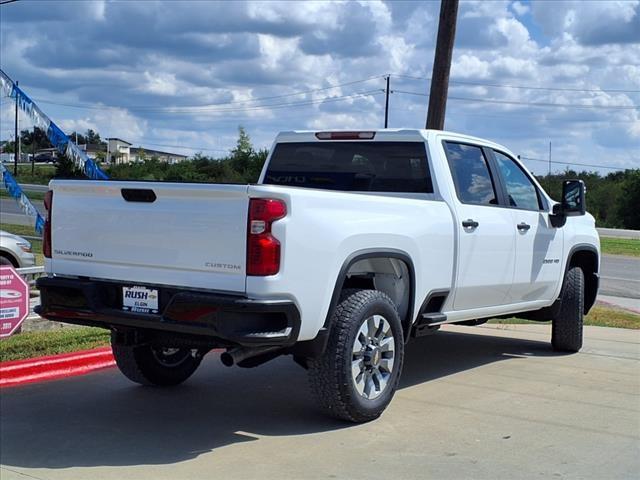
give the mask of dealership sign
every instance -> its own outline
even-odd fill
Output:
[[[0,266],[0,338],[8,337],[16,331],[27,316],[29,312],[29,286],[16,271],[12,266]]]

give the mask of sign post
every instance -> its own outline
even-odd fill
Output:
[[[29,286],[16,271],[12,266],[0,266],[0,338],[9,337],[17,330],[28,315],[30,307],[29,296]]]

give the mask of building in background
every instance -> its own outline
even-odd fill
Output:
[[[187,156],[179,154],[149,149],[132,147],[130,150],[130,161],[135,162],[141,162],[145,160],[154,159],[171,164],[179,163],[187,159]]]
[[[108,138],[107,141],[108,142],[107,149],[107,162],[110,163],[120,164],[121,163],[130,163],[130,148],[132,144],[121,139],[117,138]]]
[[[119,138],[107,138],[108,143],[96,144],[80,145],[80,148],[86,151],[88,156],[95,160],[104,160],[109,163],[121,164],[125,163],[140,162],[153,159],[172,164],[178,163],[187,160],[188,156],[169,152],[147,149],[140,147],[132,147],[131,143]]]

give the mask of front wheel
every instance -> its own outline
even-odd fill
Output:
[[[584,293],[584,275],[582,269],[578,267],[571,267],[565,275],[560,300],[560,307],[552,321],[552,345],[555,351],[578,352],[582,346],[583,340]]]
[[[197,349],[159,347],[148,345],[126,345],[116,341],[116,335],[112,332],[111,341],[112,349],[116,363],[121,372],[130,380],[143,385],[170,386],[180,384],[189,378],[196,370],[201,363],[202,357]]]
[[[348,290],[343,295],[333,315],[330,335],[326,349],[321,357],[309,361],[309,377],[312,390],[321,408],[328,414],[337,418],[354,422],[366,422],[379,417],[392,399],[398,384],[403,363],[404,345],[402,325],[394,303],[386,294],[375,290]]]

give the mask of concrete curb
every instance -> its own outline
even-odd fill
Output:
[[[97,370],[116,366],[111,347],[102,347],[95,349],[23,360],[0,362],[0,388],[15,386],[31,383],[51,380],[86,374]]]

